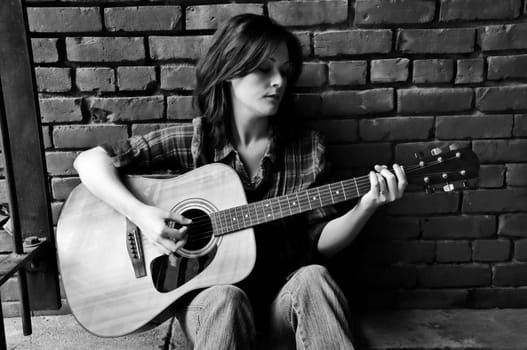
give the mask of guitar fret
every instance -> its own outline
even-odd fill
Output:
[[[344,196],[344,200],[347,200],[346,196],[346,192],[344,188],[343,181],[338,182],[340,183],[342,190],[342,192]]]

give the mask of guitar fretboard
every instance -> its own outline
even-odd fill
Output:
[[[210,215],[212,222],[215,236],[222,235],[268,222],[302,213],[315,209],[342,202],[359,197],[368,192],[370,188],[369,177],[365,176],[345,180],[281,196],[215,212]]]

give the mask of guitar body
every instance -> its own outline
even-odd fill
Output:
[[[256,257],[256,250],[253,229],[245,229],[220,237],[211,237],[212,225],[206,230],[209,235],[204,244],[195,249],[207,253],[197,257],[178,257],[176,267],[166,269],[166,257],[159,248],[140,235],[136,227],[125,217],[91,194],[82,184],[73,190],[63,208],[57,227],[57,248],[63,284],[71,311],[82,326],[95,335],[106,337],[120,336],[155,326],[170,316],[169,309],[180,297],[194,290],[220,284],[232,284],[244,279],[252,270]],[[170,179],[158,179],[138,177],[129,177],[126,181],[128,188],[145,203],[183,214],[187,213],[208,214],[247,203],[243,189],[237,174],[230,167],[220,164],[211,164]],[[138,249],[143,261],[134,266],[134,257]],[[130,248],[130,242],[135,239],[135,248]]]

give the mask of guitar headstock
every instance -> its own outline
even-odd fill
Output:
[[[439,148],[434,148],[431,152],[432,156],[424,157],[420,155],[415,155],[418,160],[418,165],[408,166],[405,167],[408,182],[412,184],[424,187],[430,192],[434,190],[437,184],[442,185],[442,189],[447,192],[454,190],[455,187],[453,183],[463,181],[464,185],[467,186],[467,180],[478,177],[479,167],[479,160],[476,154],[470,148],[459,148],[455,145],[450,145],[447,151]]]

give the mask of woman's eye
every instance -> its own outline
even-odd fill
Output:
[[[271,71],[271,67],[268,65],[262,65],[258,67],[258,70],[264,73],[267,73]]]

